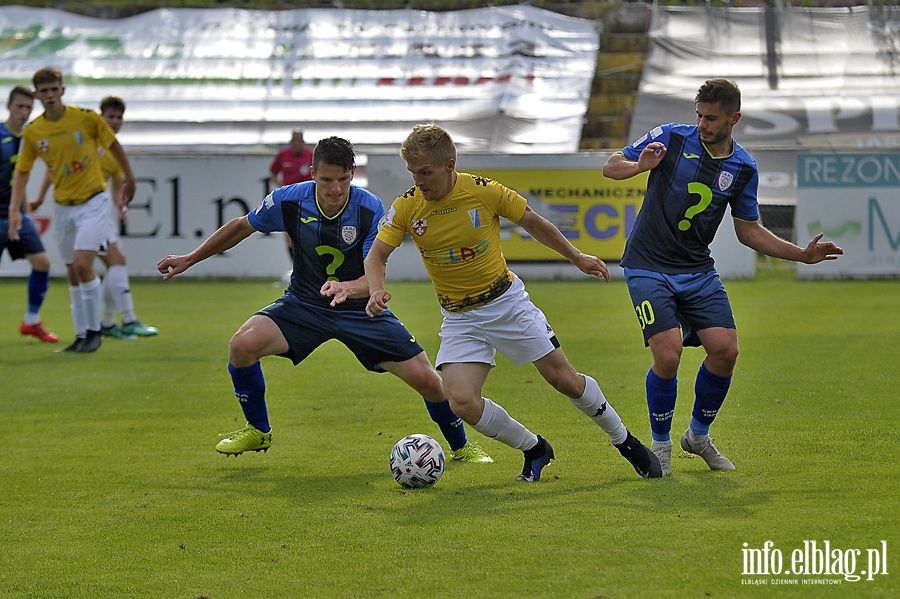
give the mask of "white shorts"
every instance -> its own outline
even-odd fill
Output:
[[[109,216],[109,235],[105,245],[106,246],[101,253],[105,253],[106,247],[113,244],[117,244],[120,242],[119,233],[119,220],[118,216],[120,213],[114,202],[110,201],[111,209]]]
[[[67,265],[74,263],[74,250],[85,250],[97,252],[104,250],[110,238],[114,233],[111,229],[111,222],[110,213],[112,201],[109,193],[105,191],[92,196],[87,202],[73,206],[68,206],[57,204],[55,208],[55,224],[61,260]]]
[[[514,274],[511,286],[503,295],[478,308],[462,312],[448,312],[442,308],[443,320],[440,333],[441,341],[435,363],[439,369],[442,364],[473,362],[495,365],[494,357],[498,351],[518,365],[534,362],[560,346],[543,312],[532,303],[523,282]]]

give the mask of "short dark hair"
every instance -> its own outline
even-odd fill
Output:
[[[695,98],[695,103],[718,103],[727,114],[733,114],[739,112],[741,108],[741,93],[737,84],[732,81],[725,79],[710,79],[703,84],[699,89]]]
[[[114,96],[107,96],[101,100],[100,105],[100,112],[102,113],[108,109],[114,109],[119,111],[124,114],[126,108],[125,103],[121,98]]]
[[[61,70],[55,67],[45,67],[35,72],[32,79],[35,88],[42,84],[47,83],[59,82],[61,86],[63,82],[63,76]]]
[[[12,104],[14,97],[18,95],[26,96],[34,100],[34,93],[29,89],[23,86],[15,86],[10,92],[8,99],[8,105]]]
[[[313,154],[313,167],[318,169],[321,164],[328,164],[338,166],[351,171],[355,165],[355,154],[352,144],[347,140],[336,136],[332,136],[319,140],[315,147]]]

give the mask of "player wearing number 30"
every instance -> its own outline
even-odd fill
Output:
[[[729,205],[737,237],[741,243],[764,255],[811,264],[835,259],[844,252],[832,242],[822,242],[820,233],[804,249],[778,237],[760,225],[757,201],[758,173],[755,160],[732,139],[733,128],[741,117],[741,94],[736,84],[723,79],[706,80],[695,97],[697,125],[662,124],[609,158],[602,171],[605,176],[619,181],[650,170],[645,198],[621,261],[632,302],[654,361],[645,381],[654,450],[665,474],[671,474],[671,428],[677,393],[677,373],[683,346],[703,346],[707,354],[697,373],[691,425],[679,441],[684,451],[700,455],[712,470],[735,470],[734,464],[717,450],[709,438],[709,429],[725,399],[738,355],[737,332],[728,296],[715,270],[709,247]]]
[[[221,454],[238,455],[246,451],[267,451],[272,441],[265,394],[266,386],[260,363],[261,357],[275,355],[290,359],[296,366],[322,343],[334,338],[346,345],[369,371],[393,373],[424,397],[428,411],[446,438],[457,461],[491,462],[491,458],[473,442],[467,441],[464,424],[451,410],[443,392],[442,380],[413,336],[391,312],[373,320],[365,314],[368,292],[363,263],[385,213],[381,200],[371,192],[351,184],[356,167],[354,151],[349,141],[334,136],[322,140],[315,146],[312,170],[313,180],[281,187],[270,193],[252,213],[226,223],[190,254],[164,257],[157,265],[166,280],[207,258],[232,248],[255,232],[287,232],[293,245],[293,270],[289,286],[282,297],[249,318],[230,340],[228,369],[248,426],[227,436],[215,447]]]

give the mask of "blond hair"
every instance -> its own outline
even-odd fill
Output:
[[[427,156],[439,162],[455,160],[457,155],[455,143],[448,132],[436,124],[431,123],[416,125],[401,145],[400,156],[408,163]]]

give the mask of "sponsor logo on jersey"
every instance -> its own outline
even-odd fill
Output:
[[[313,222],[317,222],[317,218],[313,216],[308,216],[310,217],[302,217],[300,218],[300,222],[304,224],[308,224]]]
[[[640,146],[643,142],[647,140],[648,136],[647,134],[644,135],[632,143],[632,147],[636,148]]]
[[[436,210],[431,211],[430,215],[432,216],[441,215],[452,213],[457,211],[457,207],[450,207],[452,208],[448,208]]]
[[[265,208],[270,208],[274,205],[274,201],[271,193],[269,193],[261,202],[255,211],[258,215]]]
[[[691,153],[683,152],[683,157],[687,159],[697,159],[701,156],[695,153]]]
[[[419,236],[423,236],[426,232],[428,226],[427,219],[417,219],[412,223],[412,228],[414,233]]]
[[[734,176],[731,172],[723,171],[719,174],[718,181],[718,186],[721,191],[725,191],[730,188],[734,180]]]
[[[350,244],[354,242],[357,238],[358,230],[356,226],[349,225],[347,226],[343,226],[341,230],[341,234],[342,238],[345,243]]]
[[[396,211],[393,205],[392,205],[386,215],[383,217],[381,226],[386,228],[392,226],[393,221]]]

